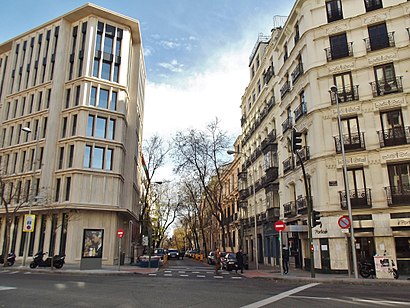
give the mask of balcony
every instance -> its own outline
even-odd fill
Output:
[[[243,116],[241,118],[241,128],[246,122],[246,118],[247,117]]]
[[[267,84],[268,84],[271,79],[274,75],[274,70],[273,66],[270,66],[266,72],[265,71],[264,78],[264,83]]]
[[[292,117],[288,117],[282,124],[282,130],[284,134],[287,130],[288,130],[292,128]]]
[[[296,206],[297,214],[307,214],[308,206],[308,198],[304,197],[298,197],[298,199],[296,201]]]
[[[275,98],[273,95],[267,102],[268,112],[272,109],[276,102],[275,103]]]
[[[343,58],[350,57],[353,55],[353,50],[352,46],[353,42],[349,42],[345,44],[335,45],[331,47],[325,48],[326,55],[327,59],[328,62],[339,59]]]
[[[339,103],[343,103],[353,101],[359,100],[358,87],[358,85],[351,85],[353,86],[348,86],[339,88],[337,89],[337,93],[339,101]],[[334,95],[332,95],[331,98],[331,104],[336,104],[336,99]]]
[[[382,8],[383,8],[383,6],[381,0],[365,0],[366,13],[367,12],[368,12]]]
[[[380,144],[380,147],[396,146],[399,145],[410,144],[410,127],[406,127],[398,126],[400,127],[396,127],[379,131],[378,132]]]
[[[407,185],[397,186],[393,186],[385,187],[386,192],[387,196],[387,201],[389,206],[402,205],[410,205],[410,186],[408,183]]]
[[[307,113],[306,103],[304,102],[302,103],[296,108],[294,112],[295,118],[295,123],[299,119],[304,115]]]
[[[296,67],[291,74],[292,82],[294,85],[296,82],[303,73],[303,65],[302,63],[298,63]]]
[[[310,159],[310,153],[309,148],[310,147],[306,146],[304,147],[298,151],[299,155],[302,160],[302,162],[304,162]],[[300,163],[299,159],[297,159],[296,164],[298,167],[300,164]]]
[[[363,133],[357,132],[359,133],[344,134],[343,137],[343,142],[345,151],[350,151],[365,150],[365,144],[364,133],[362,132]],[[334,139],[335,141],[336,153],[340,154],[342,152],[340,138],[339,136],[335,136]]]
[[[280,208],[278,207],[271,207],[273,208],[268,208],[266,212],[266,217],[268,221],[275,221],[275,222],[279,219],[280,215]]]
[[[282,162],[283,166],[283,173],[285,174],[292,170],[293,168],[294,170],[294,166],[293,157],[289,157],[289,158]]]
[[[403,92],[402,80],[402,76],[398,76],[400,77],[389,78],[391,79],[378,80],[370,83],[372,87],[373,97],[376,97],[385,95],[393,93]]]
[[[239,198],[240,200],[244,200],[248,198],[250,195],[249,189],[243,189],[239,191]]]
[[[352,210],[353,209],[372,208],[371,191],[371,189],[367,189],[365,188],[364,189],[350,190],[349,192],[349,196]],[[347,210],[347,204],[346,193],[345,191],[341,191],[339,192],[341,208],[343,210]]]
[[[288,94],[290,90],[290,82],[288,81],[287,80],[283,86],[282,86],[280,90],[281,98],[282,99],[286,96],[287,92]]]
[[[272,167],[265,170],[266,174],[266,175],[263,182],[264,186],[265,187],[271,183],[278,179],[278,167]]]
[[[284,216],[287,217],[291,217],[296,215],[296,202],[294,201],[293,201],[283,204],[284,212]]]
[[[366,38],[364,39],[366,46],[366,51],[368,52],[382,49],[395,46],[394,33],[395,32],[389,32],[389,33],[377,35],[373,35],[372,37]]]

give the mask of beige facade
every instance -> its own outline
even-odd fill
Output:
[[[273,28],[270,37],[260,36],[250,58],[250,80],[242,99],[242,137],[241,148],[245,175],[239,185],[239,202],[246,203],[248,219],[253,220],[256,205],[258,246],[261,255],[259,263],[278,264],[279,248],[278,234],[269,218],[284,220],[288,226],[284,233],[283,243],[291,248],[292,266],[309,268],[310,263],[307,221],[307,202],[304,179],[299,161],[291,151],[291,137],[293,128],[302,133],[302,148],[299,152],[305,167],[314,210],[321,213],[321,224],[313,228],[313,244],[316,269],[326,271],[347,271],[349,255],[347,237],[338,224],[339,218],[348,214],[346,200],[350,199],[356,240],[355,247],[358,260],[385,253],[396,259],[401,272],[409,272],[410,254],[410,113],[409,109],[410,75],[408,69],[410,65],[410,2],[397,0],[368,1],[346,0],[319,1],[298,0],[284,23]],[[343,135],[340,139],[336,98],[328,92],[333,84],[337,87]],[[341,139],[345,148],[349,189],[346,197],[344,182]],[[252,239],[252,225],[245,229],[245,235]],[[252,184],[249,180],[249,173],[255,186],[256,196],[251,196]]]
[[[82,259],[85,228],[104,230],[102,263],[112,264],[118,261],[118,249],[117,228],[125,229],[125,235],[122,241],[122,249],[127,259],[134,257],[132,245],[137,235],[140,192],[141,149],[145,76],[144,59],[138,21],[91,4],[87,4],[14,38],[0,45],[0,151],[2,179],[8,183],[6,189],[15,196],[10,205],[11,210],[20,207],[12,223],[11,249],[20,259],[23,255],[25,235],[22,231],[24,216],[30,209],[37,218],[29,249],[29,256],[41,249],[54,254],[65,253],[67,263],[77,263]],[[4,251],[5,235],[5,208],[0,206],[0,244]]]

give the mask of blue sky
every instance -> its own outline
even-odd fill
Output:
[[[96,0],[92,3],[141,21],[140,22],[147,72],[147,80],[144,122],[144,139],[156,133],[168,139],[177,130],[195,127],[202,128],[217,117],[221,122],[221,127],[234,136],[240,134],[240,106],[241,98],[249,81],[248,60],[259,33],[269,35],[275,15],[288,15],[294,3],[294,0],[162,0]],[[73,0],[17,0],[4,2],[0,11],[0,43],[4,42],[16,36],[81,6],[87,2]]]

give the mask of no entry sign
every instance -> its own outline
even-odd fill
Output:
[[[274,225],[275,230],[279,232],[280,231],[281,231],[285,230],[286,226],[284,222],[282,220],[278,220]]]
[[[124,230],[121,228],[120,227],[117,231],[117,236],[118,238],[122,238],[124,235]]]
[[[338,226],[339,224],[340,228],[344,229],[348,229],[351,225],[351,223],[349,217],[345,216],[341,216],[343,217],[340,217],[338,221]]]

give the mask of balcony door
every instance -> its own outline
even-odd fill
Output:
[[[381,125],[383,134],[383,141],[386,146],[393,145],[398,145],[406,143],[406,139],[404,127],[403,122],[403,118],[401,110],[392,110],[380,113],[381,121]]]
[[[368,30],[370,42],[371,51],[389,47],[389,39],[386,25],[387,24],[383,23],[381,24],[373,25],[368,27]]]
[[[345,33],[329,37],[332,58],[333,60],[349,56],[349,53],[347,40],[346,33]]]
[[[395,76],[395,72],[394,68],[393,63],[387,63],[389,64],[385,64],[378,66],[374,67],[376,81],[377,85],[377,94],[380,95],[386,94],[398,91],[398,87],[397,82]]]
[[[338,90],[338,94],[340,102],[351,101],[353,98],[353,85],[351,72],[344,72],[346,73],[339,74],[334,76],[334,82]]]
[[[343,136],[342,141],[344,144],[345,150],[349,150],[360,149],[362,145],[362,143],[360,131],[359,126],[359,122],[357,117],[354,117],[350,118],[342,119],[341,123],[343,132]]]
[[[407,203],[409,202],[410,190],[410,162],[405,163],[393,165],[388,165],[388,170],[390,186],[391,194],[392,192],[393,203],[403,203],[401,202]]]
[[[348,194],[350,198],[352,208],[356,208],[366,207],[369,205],[368,200],[368,193],[366,189],[366,186],[364,170],[363,168],[352,168],[347,171],[347,174],[349,186],[349,190]]]

